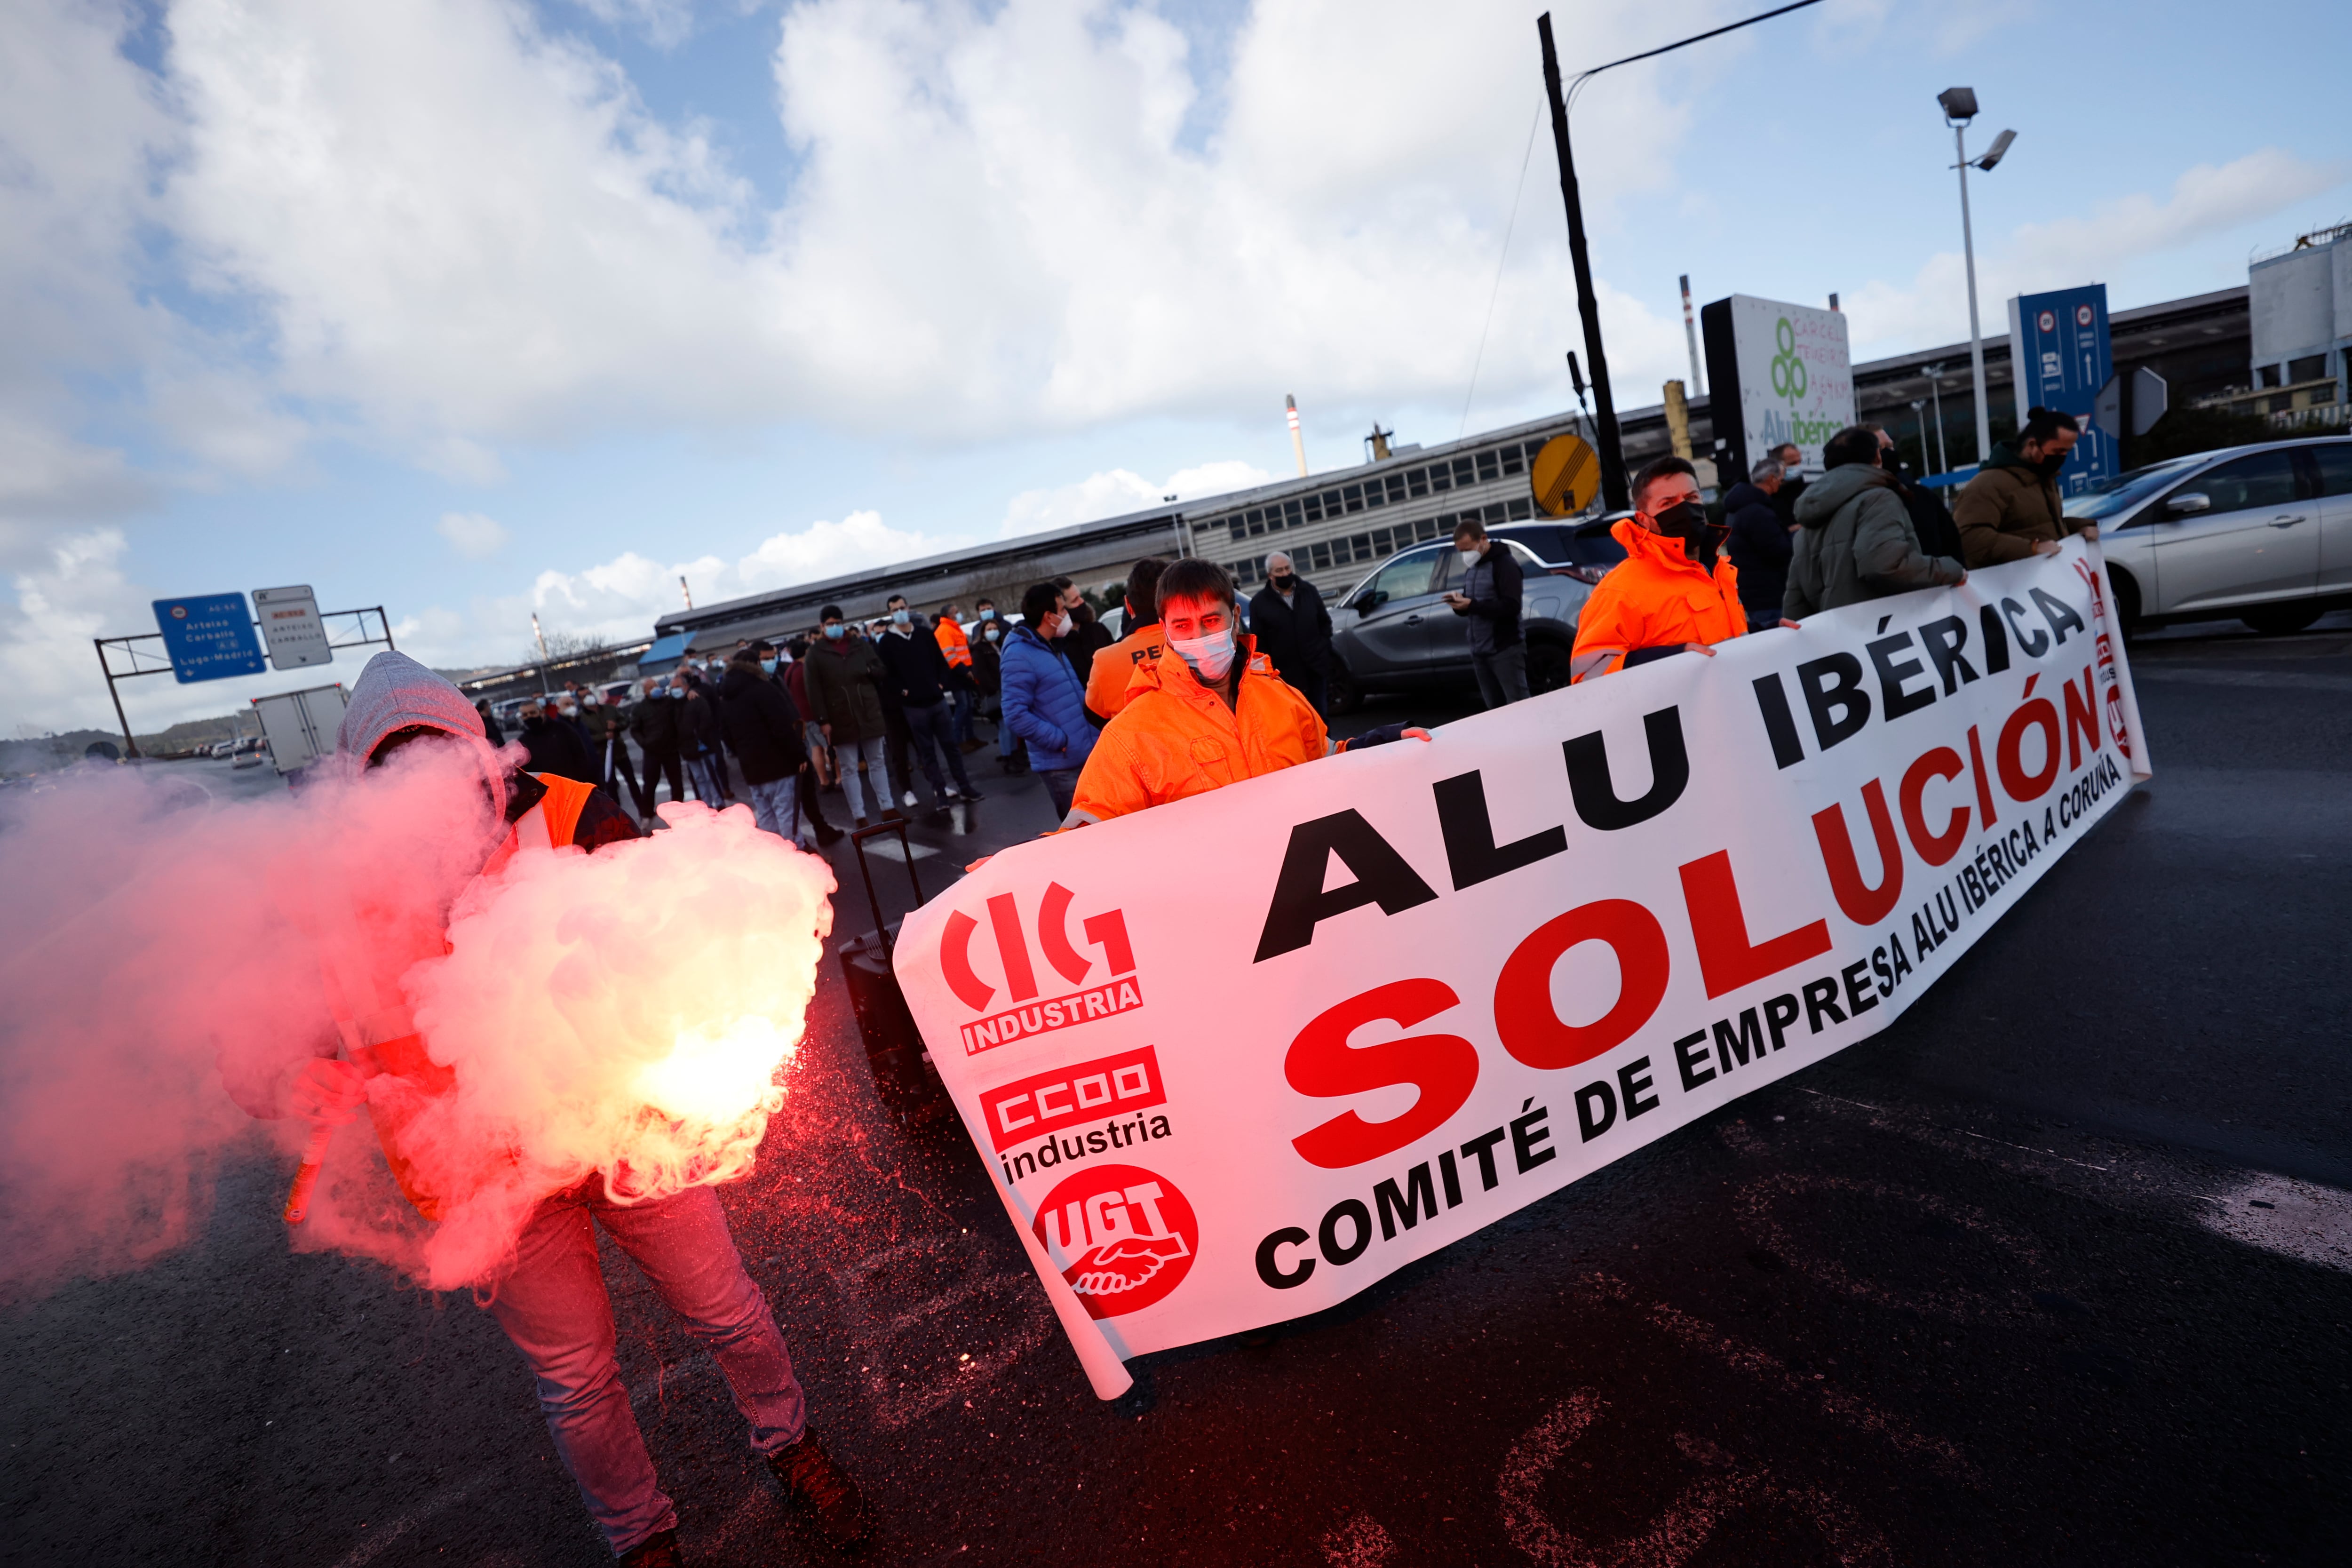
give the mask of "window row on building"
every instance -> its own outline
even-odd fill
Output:
[[[1414,544],[1451,538],[1459,522],[1473,520],[1488,528],[1537,516],[1533,497],[1523,495],[1502,501],[1293,547],[1289,551],[1296,566],[1310,578],[1351,565],[1375,563]],[[1264,582],[1263,555],[1224,563],[1237,584],[1245,587]]]
[[[1543,442],[1505,445],[1423,465],[1235,512],[1223,521],[1232,541],[1244,540],[1524,473]]]

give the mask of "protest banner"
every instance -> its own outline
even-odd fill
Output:
[[[1326,1307],[1661,1135],[1885,1027],[2150,768],[2095,546],[2071,540],[2061,553],[1972,574],[1965,584],[1862,604],[1445,725],[1433,739],[1342,755],[1004,851],[907,919],[896,952],[906,999],[1098,1394],[1126,1388],[1125,1358],[1286,1320]]]

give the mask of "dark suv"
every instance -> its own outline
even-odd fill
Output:
[[[1353,712],[1367,693],[1475,684],[1468,642],[1469,617],[1454,615],[1443,595],[1458,588],[1463,573],[1454,545],[1444,542],[1417,545],[1383,561],[1334,606],[1334,661],[1328,698],[1334,712]],[[1614,516],[1580,521],[1516,523],[1489,530],[1489,538],[1513,552],[1524,573],[1521,628],[1528,645],[1528,677],[1531,692],[1548,691],[1567,684],[1577,616],[1592,585],[1626,553],[1609,532]]]

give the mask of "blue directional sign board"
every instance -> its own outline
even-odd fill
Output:
[[[2020,425],[2029,408],[2039,405],[2074,415],[2083,430],[2055,481],[2063,498],[2081,495],[2120,472],[2118,438],[2095,426],[2092,416],[2099,395],[2113,374],[2105,290],[2104,284],[2013,298],[2010,301],[2011,341]]]
[[[176,680],[184,684],[264,672],[268,667],[245,596],[238,593],[153,601],[153,608]]]

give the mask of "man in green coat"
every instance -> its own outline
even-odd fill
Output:
[[[2036,406],[2030,410],[2024,426],[2013,440],[1995,444],[1989,460],[1964,487],[1953,511],[1967,566],[1990,566],[2057,552],[2064,536],[2077,531],[2095,539],[2095,526],[2064,517],[2054,479],[2080,434],[2075,416]]]
[[[875,784],[880,816],[898,819],[897,784],[891,777],[886,756],[887,726],[880,690],[889,678],[872,643],[849,636],[839,605],[825,605],[821,612],[821,637],[811,648],[803,679],[810,707],[809,719],[818,723],[838,757],[842,785],[850,804],[855,827],[865,828],[868,821],[863,785],[870,779]]]
[[[1799,527],[1790,564],[1781,614],[1792,620],[1840,606],[1929,586],[1954,585],[1966,579],[1960,562],[1925,554],[1892,476],[1879,465],[1880,444],[1877,432],[1859,425],[1838,432],[1823,448],[1828,473],[1807,487],[1793,509]]]

